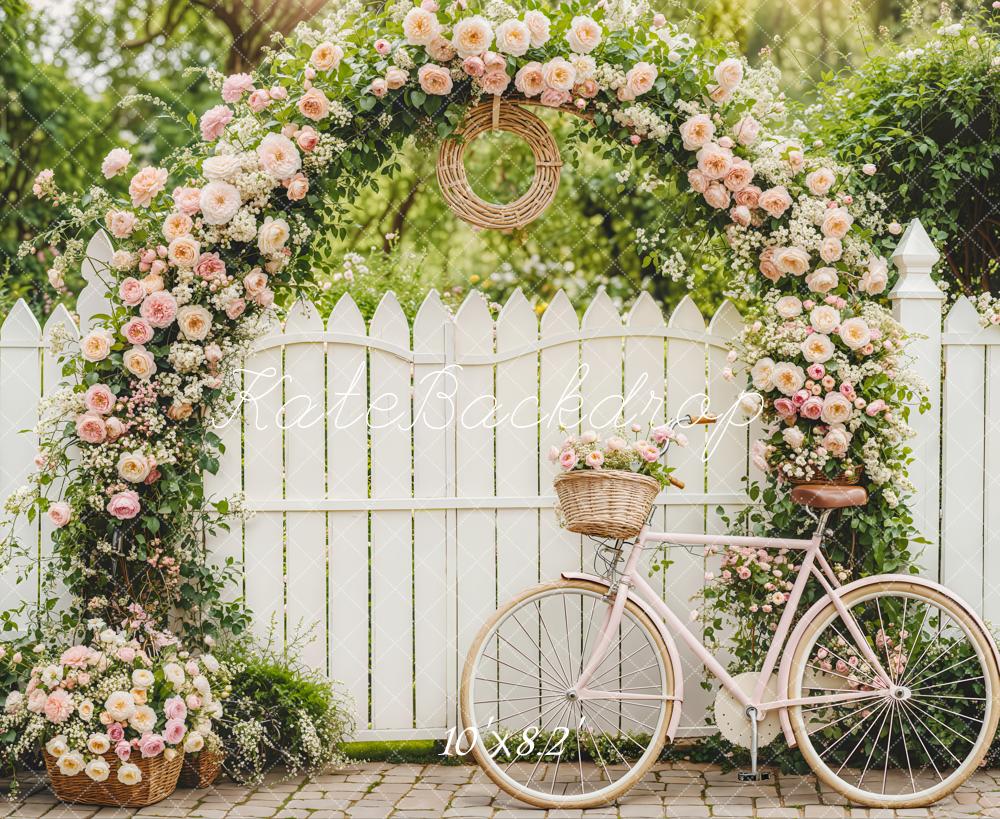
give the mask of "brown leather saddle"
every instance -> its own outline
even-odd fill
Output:
[[[836,509],[860,506],[866,504],[868,497],[866,489],[862,486],[840,485],[815,483],[796,485],[791,492],[791,498],[795,503],[820,509]]]

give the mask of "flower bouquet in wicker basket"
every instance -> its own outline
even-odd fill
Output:
[[[8,693],[4,712],[0,719],[0,733],[12,731],[24,738],[25,745],[40,746],[54,793],[65,802],[140,808],[161,801],[176,790],[186,753],[196,753],[205,748],[205,737],[211,735],[214,720],[222,716],[221,700],[228,694],[228,670],[210,655],[195,657],[182,649],[171,635],[148,630],[132,634],[104,627],[100,621],[92,621],[92,639],[63,648],[40,644],[32,657],[33,664],[22,687]]]
[[[624,539],[636,536],[648,518],[655,498],[670,481],[671,468],[664,466],[659,459],[669,441],[685,446],[687,439],[667,426],[659,426],[651,430],[650,438],[638,439],[638,426],[632,426],[633,440],[629,441],[624,430],[602,441],[594,431],[567,438],[562,447],[553,447],[548,456],[564,470],[553,480],[558,498],[557,511],[561,524],[570,531],[586,535]]]

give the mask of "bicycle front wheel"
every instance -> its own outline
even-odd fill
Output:
[[[818,777],[853,802],[886,809],[929,805],[954,791],[981,763],[995,734],[1000,713],[1000,679],[990,637],[957,599],[936,589],[914,582],[888,580],[848,592],[842,599],[867,644],[891,680],[883,684],[861,644],[831,602],[813,621],[794,650],[788,697],[819,697],[854,692],[859,697],[845,701],[791,707],[788,712],[799,749]]]
[[[544,808],[582,809],[611,802],[638,783],[659,755],[672,713],[675,671],[658,629],[640,607],[630,600],[605,656],[587,686],[594,696],[579,698],[573,689],[593,650],[613,601],[606,597],[606,587],[584,581],[562,580],[530,588],[496,612],[473,641],[464,669],[460,696],[463,725],[477,762],[497,785],[525,803]]]

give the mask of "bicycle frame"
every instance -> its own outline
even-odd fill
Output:
[[[629,551],[623,571],[609,593],[614,593],[614,600],[608,610],[592,652],[574,688],[579,699],[626,699],[623,695],[589,689],[587,685],[598,667],[604,659],[621,622],[626,601],[631,597],[637,598],[660,617],[670,635],[678,635],[694,654],[749,713],[755,709],[759,720],[769,711],[801,705],[829,704],[872,697],[872,691],[854,691],[811,697],[764,701],[766,686],[788,641],[789,633],[810,576],[816,577],[826,592],[825,599],[831,601],[865,658],[876,672],[876,682],[891,690],[892,680],[865,639],[855,619],[835,591],[841,585],[821,550],[823,534],[830,511],[820,514],[817,528],[810,540],[800,539],[690,534],[653,531],[645,527]],[[769,549],[786,549],[805,553],[766,656],[753,692],[749,697],[736,685],[734,679],[697,637],[666,604],[637,568],[644,548],[651,543],[703,546],[740,546]],[[680,698],[667,694],[628,694],[627,699],[676,700]]]

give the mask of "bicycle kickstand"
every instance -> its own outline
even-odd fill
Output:
[[[757,767],[758,747],[758,737],[757,708],[750,706],[746,709],[746,713],[751,725],[751,772],[741,771],[737,772],[737,778],[739,782],[758,782],[770,780],[770,774],[765,771],[758,771]]]

